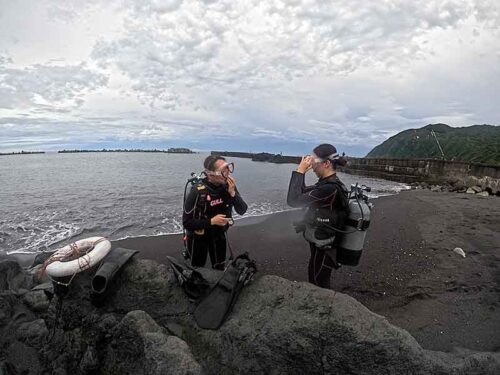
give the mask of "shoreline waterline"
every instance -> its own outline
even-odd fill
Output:
[[[278,210],[270,212],[252,214],[234,217],[235,225],[251,225],[255,218],[261,218],[285,212],[301,210],[300,208],[287,208],[289,209]],[[3,254],[7,255],[26,254],[36,254],[53,252],[56,249],[46,249],[48,247],[70,241],[74,238],[76,239],[80,239],[81,235],[77,235],[69,238],[65,238],[59,239],[51,244],[47,245],[45,249],[36,251],[20,250],[11,250],[3,251]],[[112,242],[121,241],[133,238],[158,237],[165,236],[174,236],[182,234],[182,230],[169,232],[163,232],[152,234],[147,234],[129,235],[109,240]],[[411,190],[409,186],[396,191],[394,193],[380,194],[379,195],[370,197],[370,200],[376,200],[382,197],[386,197],[396,195],[402,192]],[[84,227],[83,231],[85,231]],[[0,254],[2,254],[1,250]]]

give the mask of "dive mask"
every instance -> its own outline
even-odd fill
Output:
[[[234,170],[234,163],[225,163],[217,170],[213,172],[212,173],[217,176],[223,176],[221,177],[227,178],[231,172],[232,174]]]
[[[313,159],[313,162],[318,163],[324,162],[328,160],[331,161],[339,159],[340,157],[338,153],[335,153],[330,155],[325,158],[321,158],[316,155],[314,153],[311,155]]]
[[[212,176],[217,177],[221,177],[225,179],[229,178],[230,173],[233,173],[234,169],[234,163],[224,163],[220,168],[215,171],[210,171],[206,170],[205,173]]]

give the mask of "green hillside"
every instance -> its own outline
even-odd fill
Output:
[[[367,154],[367,158],[441,158],[441,153],[431,130],[433,130],[443,150],[446,160],[451,160],[500,165],[500,126],[484,125],[476,125],[468,127],[454,128],[444,124],[433,124],[417,129],[409,129],[401,132],[377,146]]]

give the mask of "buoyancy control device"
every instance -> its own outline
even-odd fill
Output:
[[[348,195],[346,213],[343,228],[337,227],[332,222],[339,222],[338,218],[339,213],[326,208],[322,208],[314,210],[314,218],[305,221],[307,222],[296,226],[297,233],[303,231],[304,238],[330,254],[334,261],[343,265],[355,266],[359,264],[362,253],[367,231],[370,224],[370,213],[374,205],[368,201],[368,196],[364,193],[372,190],[368,187],[363,185],[353,184]]]

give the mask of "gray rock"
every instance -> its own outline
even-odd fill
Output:
[[[411,335],[405,331],[393,326],[384,318],[371,312],[349,296],[318,288],[306,283],[295,283],[273,276],[264,276],[245,290],[230,319],[217,331],[193,330],[187,333],[193,352],[209,373],[296,374],[331,374],[340,373],[359,374],[402,373],[415,374],[446,373],[469,374],[468,362],[449,355],[443,357],[435,352],[423,350]],[[484,361],[482,371],[488,371],[490,363]],[[500,369],[498,359],[492,369]],[[448,361],[455,363],[453,371]]]
[[[44,251],[36,254],[36,255],[31,266],[32,267],[39,265],[41,265],[51,257],[54,253],[54,251]]]
[[[27,305],[30,310],[37,312],[44,312],[48,310],[50,303],[49,299],[46,294],[44,290],[33,290],[23,295],[23,302]]]
[[[476,191],[473,189],[472,188],[468,188],[466,191],[467,194],[476,194]]]
[[[28,345],[39,348],[45,343],[47,337],[49,332],[45,323],[44,319],[37,319],[37,320],[30,322],[20,324],[17,330],[17,335],[18,339]]]
[[[201,368],[192,355],[189,347],[186,342],[179,338],[174,336],[167,336],[160,333],[145,333],[144,338],[146,365],[146,374],[171,374],[173,375],[202,374]]]
[[[15,306],[18,302],[14,292],[10,291],[0,292],[0,327],[9,323],[10,319],[13,314]]]
[[[474,185],[478,186],[482,188],[482,190],[490,189],[493,194],[500,193],[500,178],[498,178],[486,176],[479,178],[472,176],[468,176],[466,179],[465,184],[466,182],[468,186],[472,186]]]
[[[431,191],[434,192],[440,192],[442,191],[442,187],[438,185],[434,185],[431,187]]]
[[[25,273],[21,267],[16,261],[10,260],[4,260],[0,262],[0,291],[5,290],[10,290],[17,291],[20,289],[31,289],[33,283],[32,279],[29,275]]]
[[[193,307],[173,278],[169,268],[152,261],[133,259],[118,279],[119,290],[99,309],[93,308],[88,301],[89,275],[82,274],[75,280],[70,293],[65,296],[61,318],[53,340],[39,350],[41,362],[36,350],[27,344],[39,345],[40,338],[47,334],[43,321],[35,321],[19,328],[10,346],[4,345],[13,354],[1,359],[6,366],[23,362],[37,364],[36,371],[47,373],[74,373],[171,374],[231,374],[235,373],[244,374],[381,374],[500,374],[500,353],[446,353],[424,350],[409,333],[392,325],[383,317],[373,313],[349,296],[329,290],[321,289],[307,283],[296,283],[274,276],[263,276],[244,288],[229,318],[218,331],[199,330],[190,314]],[[14,293],[5,291],[4,304],[16,312],[21,307],[30,314],[37,314],[29,311]],[[0,335],[8,334],[9,328],[0,327]],[[179,337],[170,336],[163,327],[167,327]],[[45,315],[54,316],[52,307]],[[32,330],[40,333],[32,336]],[[135,311],[139,307],[146,311]]]
[[[38,356],[37,350],[18,341],[13,341],[6,349],[5,366],[8,370],[5,375],[15,374],[32,375],[37,375],[42,373],[40,363]]]
[[[97,350],[94,346],[89,346],[85,352],[80,363],[80,372],[83,374],[92,374],[96,372],[99,368],[99,360]]]
[[[42,290],[50,301],[53,298],[54,294],[54,286],[52,282],[44,282],[46,283],[39,284],[32,288],[32,291],[37,291]]]
[[[477,193],[479,193],[483,190],[482,189],[480,186],[474,185],[476,186],[469,187]]]
[[[187,344],[179,338],[166,335],[161,327],[144,311],[132,311],[127,314],[117,326],[113,334],[113,340],[108,349],[102,371],[105,373],[113,371],[122,374],[194,374],[201,374],[201,367],[193,357]]]
[[[490,194],[486,191],[482,191],[482,192],[475,194],[478,196],[484,197],[488,197]]]
[[[263,276],[244,289],[229,318],[218,331],[199,330],[190,316],[172,317],[172,305],[178,307],[177,312],[184,311],[186,298],[175,283],[170,280],[168,269],[151,261],[139,260],[127,267],[122,286],[114,303],[122,308],[139,305],[157,321],[162,323],[175,322],[179,328],[175,331],[190,347],[196,359],[208,373],[219,374],[245,373],[260,374],[344,373],[357,374],[401,373],[416,374],[493,374],[500,373],[500,353],[480,353],[458,356],[452,354],[423,350],[409,333],[392,325],[383,317],[373,313],[349,296],[329,290],[320,289],[307,283],[296,283],[274,276]],[[168,302],[160,306],[156,303],[137,303],[137,294],[144,301],[164,300],[168,296]]]

